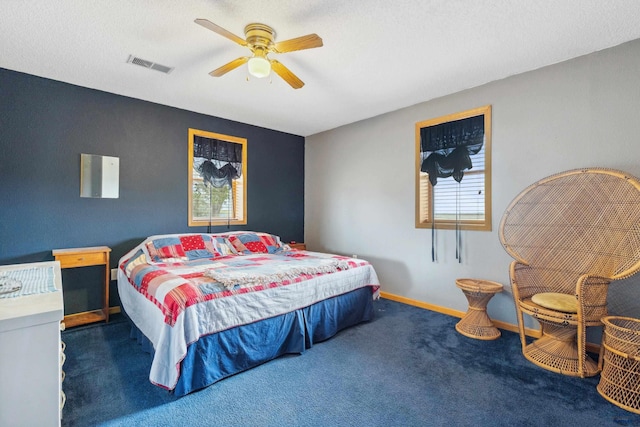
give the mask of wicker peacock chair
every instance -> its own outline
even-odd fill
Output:
[[[598,366],[586,353],[586,327],[602,325],[601,318],[607,314],[607,293],[609,282],[628,277],[640,270],[640,180],[621,171],[598,168],[589,168],[563,172],[543,179],[528,187],[513,200],[502,217],[499,232],[501,243],[514,260],[510,266],[510,276],[523,352],[526,358],[540,367],[567,375],[583,377],[594,376],[599,372]],[[542,336],[528,344],[526,339],[523,312],[540,321]]]

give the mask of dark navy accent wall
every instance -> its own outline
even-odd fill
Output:
[[[188,227],[188,156],[187,147],[188,127],[246,138],[248,151],[248,225],[229,228],[271,232],[286,241],[302,241],[304,229],[304,137],[289,134],[42,78],[0,68],[0,264],[8,264],[52,260],[51,249],[105,245],[112,248],[111,267],[130,249],[149,235],[182,232],[206,232],[206,227]],[[80,198],[80,153],[120,157],[120,197],[116,199]],[[119,303],[113,281],[111,292],[114,306]],[[214,227],[213,231],[228,231],[227,227]]]

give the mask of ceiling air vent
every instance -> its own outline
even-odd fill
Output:
[[[150,61],[142,59],[133,55],[129,55],[127,62],[147,68],[162,72],[162,73],[169,74],[174,68],[163,65]]]

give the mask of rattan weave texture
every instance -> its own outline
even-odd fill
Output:
[[[608,316],[602,319],[604,325],[603,342],[601,349],[600,366],[603,367],[597,390],[604,398],[618,406],[629,411],[640,414],[640,320],[626,317]]]
[[[461,278],[456,280],[456,286],[462,290],[469,303],[467,312],[456,325],[455,327],[458,332],[468,337],[483,340],[493,340],[501,337],[501,332],[494,325],[487,313],[486,308],[488,303],[493,296],[503,290],[503,285],[499,283],[485,280]]]
[[[567,171],[543,179],[526,188],[510,204],[502,217],[499,232],[502,245],[514,260],[509,268],[524,355],[532,362],[549,370],[575,376],[594,376],[600,371],[597,366],[587,355],[585,349],[586,326],[601,325],[600,319],[607,314],[607,291],[610,281],[628,277],[640,270],[640,180],[622,171],[600,168],[587,168]],[[578,313],[570,314],[544,308],[530,301],[533,295],[545,292],[557,292],[575,296],[578,303]],[[541,322],[542,338],[529,345],[525,340],[523,312],[537,319]]]

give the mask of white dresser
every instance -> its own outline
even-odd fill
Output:
[[[6,275],[10,270],[39,269],[53,268],[56,291],[9,298],[0,298],[0,426],[60,426],[61,405],[63,398],[61,387],[62,363],[64,357],[61,351],[60,323],[64,315],[60,267],[59,262],[47,262],[0,266],[0,276]]]

